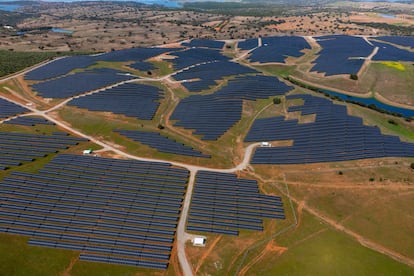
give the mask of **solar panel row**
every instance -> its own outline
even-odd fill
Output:
[[[195,80],[194,81],[190,81],[182,82],[182,85],[187,88],[191,92],[195,92],[207,89],[209,89],[209,87],[217,85],[216,81],[224,78],[224,77],[243,74],[252,73],[257,73],[257,71],[252,69],[230,61],[216,61],[214,62],[204,63],[187,69],[179,72],[173,75],[176,80]],[[198,81],[193,79],[199,79]]]
[[[251,39],[247,39],[243,41],[239,41],[237,45],[238,48],[242,50],[248,50],[252,49],[256,47],[258,47],[258,40],[257,38],[253,38]]]
[[[316,37],[316,40],[322,48],[319,52],[319,57],[314,62],[315,64],[310,71],[323,72],[328,76],[342,74],[354,74],[358,73],[363,63],[365,58],[371,54],[374,48],[361,37],[357,37],[344,35],[332,35],[328,36],[324,36]]]
[[[182,51],[178,51],[171,54],[177,58],[172,59],[168,59],[168,61],[172,62],[175,70],[180,70],[192,66],[199,64],[211,62],[222,61],[226,61],[230,59],[223,55],[222,55],[220,51],[214,49],[196,48],[192,48],[190,49],[186,49]]]
[[[170,118],[172,120],[179,120],[174,125],[183,127],[187,129],[195,129],[194,134],[202,135],[202,140],[216,140],[241,119],[241,115],[243,106],[243,100],[253,100],[263,98],[267,98],[270,96],[283,95],[293,88],[287,85],[276,78],[257,75],[259,76],[248,76],[238,77],[229,81],[228,85],[223,87],[215,93],[206,95],[193,95],[180,101]]]
[[[101,88],[112,85],[116,83],[132,79],[135,77],[133,76],[125,74],[117,70],[105,68],[94,69],[72,74],[38,83],[32,85],[32,89],[37,92],[41,97],[48,98],[66,98],[78,95]]]
[[[285,219],[284,211],[280,197],[264,196],[259,194],[257,182],[253,180],[243,179],[238,178],[236,175],[203,171],[199,171],[196,177],[188,221],[187,222],[187,230],[228,234],[237,236],[240,229],[263,231],[263,219],[268,218]]]
[[[11,120],[6,121],[5,123],[8,124],[22,125],[29,126],[33,126],[41,124],[44,125],[55,125],[54,123],[47,120],[39,117],[25,116],[19,116],[21,117],[17,117]]]
[[[151,132],[132,130],[115,130],[115,132],[134,140],[149,146],[156,149],[161,152],[196,157],[206,158],[210,158],[210,155],[205,155],[189,146],[187,146],[174,140],[155,132]]]
[[[304,99],[305,103],[301,106],[293,106],[289,108],[290,112],[299,111],[303,115],[316,114],[315,122],[311,123],[299,124],[297,120],[287,120],[283,117],[264,118],[256,120],[245,139],[246,142],[261,141],[293,140],[293,145],[277,147],[257,149],[252,160],[253,164],[295,164],[352,160],[368,158],[391,157],[407,157],[414,156],[414,144],[400,141],[398,137],[381,134],[380,128],[364,125],[361,118],[349,116],[345,106],[334,104],[329,99],[307,95],[289,95],[286,99]]]
[[[107,89],[103,91],[82,97],[76,98],[69,102],[68,105],[95,111],[111,112],[116,114],[120,114],[144,120],[152,120],[159,106],[159,102],[164,96],[163,91],[156,87],[152,86],[134,83],[127,83]]]
[[[131,265],[167,268],[188,176],[188,170],[173,168],[170,164],[127,160],[118,160],[88,156],[81,156],[62,154],[54,158],[46,167],[35,174],[31,173],[14,172],[0,183],[0,231],[5,232],[33,236],[29,244],[84,251],[104,262],[116,262],[129,259]],[[160,188],[147,184],[160,184]],[[162,170],[167,171],[163,176]],[[58,135],[64,138],[68,136]]]
[[[214,49],[221,49],[223,48],[225,43],[222,41],[211,40],[205,39],[193,39],[189,42],[187,42],[181,43],[182,46],[191,47],[202,47]]]
[[[85,139],[68,136],[51,134],[53,135],[45,135],[29,134],[9,132],[0,132],[0,166],[4,169],[11,166],[18,166],[26,162],[31,162],[37,159],[52,153],[55,153],[61,150],[66,149],[73,145],[76,145],[87,140]]]
[[[24,113],[29,111],[27,109],[8,101],[4,99],[0,98],[0,119],[4,119],[10,117],[16,116],[16,115]]]
[[[262,37],[262,46],[256,49],[250,53],[249,60],[252,62],[268,63],[273,62],[285,63],[285,59],[290,56],[295,57],[299,57],[304,54],[302,50],[311,48],[307,41],[303,37],[287,36],[277,36],[273,37]]]
[[[383,36],[379,37],[372,37],[372,38],[383,41],[388,42],[399,45],[409,47],[414,48],[414,37],[412,36]]]

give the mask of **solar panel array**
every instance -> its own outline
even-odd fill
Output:
[[[261,98],[267,98],[270,96],[282,95],[293,88],[273,77],[257,76],[243,76],[230,81],[227,86],[223,87],[215,93],[207,95],[193,95],[180,101],[169,120],[179,120],[173,125],[183,127],[187,129],[194,129],[193,134],[202,135],[202,140],[216,140],[241,119],[241,115],[243,106],[243,99],[253,100]]]
[[[251,38],[253,39],[248,39],[243,41],[239,41],[237,45],[238,48],[242,50],[248,50],[252,49],[256,47],[258,47],[258,39],[256,38]]]
[[[286,99],[305,99],[305,104],[301,106],[294,106],[289,108],[290,112],[299,111],[303,115],[316,114],[315,122],[299,124],[297,120],[286,120],[282,117],[265,118],[256,120],[245,139],[246,142],[261,141],[294,140],[293,146],[286,146],[266,148],[258,148],[255,153],[251,162],[253,164],[295,164],[342,161],[386,157],[414,157],[414,144],[400,141],[398,136],[383,135],[378,127],[364,125],[361,118],[347,115],[346,106],[334,104],[329,99],[308,95],[289,95]]]
[[[379,37],[373,37],[371,38],[375,39],[403,46],[414,48],[414,37],[412,36],[383,36]]]
[[[303,55],[302,50],[311,48],[310,46],[303,37],[287,36],[277,36],[273,37],[262,37],[262,46],[256,49],[250,53],[249,61],[254,62],[266,63],[275,62],[284,63],[286,58],[290,56],[295,57],[300,57]]]
[[[168,61],[172,62],[175,70],[180,70],[192,66],[203,63],[211,62],[216,61],[222,61],[229,60],[229,58],[222,55],[220,51],[212,49],[196,48],[193,48],[182,51],[178,51],[170,55],[177,57],[173,59],[168,59]]]
[[[192,39],[189,43],[185,42],[181,44],[181,45],[189,47],[202,47],[214,49],[221,49],[224,47],[225,43],[226,42],[213,40],[203,39]]]
[[[210,155],[203,154],[199,151],[195,150],[191,147],[178,142],[175,140],[171,139],[156,132],[152,132],[132,130],[116,130],[114,131],[129,138],[156,149],[160,152],[182,155],[197,157],[206,158],[210,158]]]
[[[96,60],[102,61],[113,62],[139,61],[143,61],[149,58],[157,56],[164,53],[174,51],[178,48],[162,48],[154,47],[152,48],[133,48],[114,51],[98,55],[95,56]]]
[[[169,163],[157,163],[62,154],[57,156],[38,173],[28,173],[14,172],[0,183],[0,232],[27,235],[31,237],[29,244],[34,245],[82,251],[79,259],[84,260],[133,265],[143,267],[167,269],[182,202],[188,178],[188,170],[173,168]]]
[[[49,121],[45,119],[40,117],[28,116],[20,116],[4,122],[6,124],[11,124],[29,126],[33,126],[41,124],[44,125],[55,125],[54,123]]]
[[[92,56],[71,56],[67,57],[53,61],[47,64],[30,71],[25,76],[25,80],[44,80],[54,78],[63,75],[67,74],[73,70],[81,68],[85,68],[92,65],[96,62],[95,58]]]
[[[280,219],[285,219],[284,210],[281,198],[277,196],[264,195],[259,193],[257,182],[253,180],[239,178],[234,174],[200,171],[197,173],[187,226],[187,231],[206,232],[233,235],[238,235],[240,229],[263,231],[263,219],[267,218]]]
[[[148,71],[156,69],[156,68],[153,64],[148,62],[139,61],[132,64],[128,65],[130,67],[137,70],[144,71]]]
[[[95,111],[111,112],[116,114],[120,114],[144,120],[151,120],[154,116],[159,106],[159,100],[164,97],[163,91],[156,87],[152,86],[134,83],[127,83],[104,90],[103,91],[82,97],[76,98],[69,102],[68,105]]]
[[[188,82],[183,82],[182,85],[186,87],[190,92],[195,92],[207,89],[211,86],[217,85],[216,81],[222,79],[227,76],[251,73],[257,73],[257,71],[248,67],[241,65],[237,63],[226,61],[222,61],[218,62],[214,62],[202,64],[177,73],[173,77],[178,80],[200,79],[200,80]]]
[[[81,142],[86,141],[85,139],[60,134],[44,135],[19,133],[15,132],[0,132],[0,169],[4,170],[10,167],[22,165],[24,163],[31,162],[39,158],[45,157],[46,155],[57,152],[61,150],[66,149]]]
[[[4,119],[10,117],[16,116],[16,115],[24,113],[29,111],[29,110],[11,102],[4,99],[0,98],[0,119]]]
[[[362,37],[358,37],[343,35],[332,35],[328,36],[316,37],[316,40],[323,49],[318,52],[319,57],[313,62],[315,64],[310,71],[323,72],[328,76],[343,74],[357,74],[364,62],[364,58],[370,55],[374,48],[365,41]]]
[[[383,61],[400,61],[413,62],[414,60],[414,52],[412,52],[402,49],[396,47],[392,45],[386,43],[382,43],[374,41],[370,41],[377,47],[379,47],[379,49],[375,56],[371,59],[378,61],[378,60]]]
[[[133,76],[127,75],[117,70],[105,68],[95,69],[64,76],[60,78],[38,83],[32,85],[33,90],[37,91],[41,97],[48,98],[65,98],[81,94],[124,81],[135,78]]]

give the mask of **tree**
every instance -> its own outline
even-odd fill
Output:
[[[281,103],[281,99],[279,97],[275,97],[273,100],[273,103],[276,104],[280,104]]]
[[[410,168],[413,169],[414,169],[414,163],[411,163]]]
[[[350,74],[350,79],[354,80],[358,80],[358,75],[356,74]]]

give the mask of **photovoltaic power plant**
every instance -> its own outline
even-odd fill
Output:
[[[413,62],[414,60],[414,52],[411,52],[407,50],[401,49],[389,44],[373,41],[370,42],[375,45],[373,46],[379,47],[378,52],[373,56],[372,60],[379,61],[400,61]]]
[[[289,112],[299,111],[303,115],[316,114],[315,123],[298,123],[298,120],[286,120],[283,116],[277,117],[260,119],[256,120],[245,139],[245,142],[270,141],[293,140],[293,145],[267,148],[257,148],[251,162],[253,164],[296,164],[326,162],[332,162],[372,158],[391,157],[414,157],[414,144],[400,141],[399,136],[383,135],[378,127],[364,125],[361,118],[347,115],[346,106],[335,104],[329,99],[303,94],[305,95],[290,95],[285,98],[290,99],[302,99],[306,102],[302,105],[289,107]]]
[[[222,41],[211,40],[205,39],[193,39],[189,42],[185,42],[181,44],[181,45],[189,47],[201,47],[215,49],[221,49],[224,47],[225,43]]]
[[[60,78],[50,80],[38,83],[32,85],[32,89],[37,92],[42,98],[66,98],[78,95],[95,90],[134,78],[134,77],[117,70],[106,68],[102,68],[100,69],[95,69],[64,76]]]
[[[15,116],[19,114],[25,113],[29,111],[29,110],[25,108],[11,102],[7,100],[0,98],[0,120]]]
[[[169,261],[182,202],[188,179],[188,170],[173,168],[169,163],[157,163],[62,154],[56,157],[37,173],[14,172],[0,183],[0,232],[31,236],[29,244],[33,245],[81,251],[80,260],[132,265],[142,267],[166,269]]]
[[[159,106],[160,102],[159,102],[164,96],[164,92],[160,89],[154,86],[134,83],[125,83],[102,91],[74,99],[67,103],[69,105],[87,109],[93,111],[97,111],[110,112],[144,120],[151,120],[154,116]]]
[[[133,140],[149,146],[156,149],[160,152],[182,155],[205,158],[209,158],[212,156],[203,154],[201,152],[183,144],[160,134],[161,133],[155,132],[142,131],[132,130],[116,130],[114,131]]]
[[[329,36],[325,36],[315,37],[316,41],[323,48],[318,52],[318,58],[312,63],[315,63],[311,70],[316,72],[323,73],[327,76],[346,74],[357,74],[364,62],[365,58],[369,56],[375,48],[369,44],[364,38],[344,35],[331,35]]]
[[[43,125],[55,125],[54,123],[45,119],[40,117],[28,116],[20,116],[4,122],[6,124],[11,124],[28,126]]]
[[[195,92],[207,89],[211,86],[217,85],[217,81],[223,79],[224,77],[243,74],[253,73],[257,73],[257,71],[248,67],[240,65],[240,64],[228,61],[216,61],[218,62],[213,62],[201,64],[187,69],[179,72],[177,74],[173,75],[174,79],[182,81],[183,80],[187,80],[200,79],[188,82],[183,82],[182,85],[187,88],[191,92]]]
[[[8,168],[21,165],[24,163],[32,162],[49,154],[55,153],[88,140],[84,139],[60,134],[45,135],[31,134],[12,132],[0,132],[0,169],[4,170]]]
[[[69,56],[71,57],[66,57],[55,60],[49,63],[28,72],[25,76],[25,80],[45,80],[54,78],[65,75],[69,73],[73,70],[81,68],[85,68],[92,65],[96,62],[94,56]]]
[[[372,39],[380,40],[383,41],[399,45],[403,46],[408,47],[414,48],[414,37],[412,36],[381,36],[379,37],[372,37]]]
[[[263,219],[285,219],[283,204],[281,198],[277,196],[264,195],[259,193],[257,182],[253,180],[238,178],[235,174],[219,173],[215,172],[199,171],[196,177],[194,189],[187,226],[188,231],[217,233],[231,235],[238,235],[241,229],[263,231]]]
[[[258,39],[256,38],[251,38],[253,39],[248,39],[243,41],[239,41],[237,45],[238,48],[242,50],[250,50],[256,47],[258,47]]]
[[[222,54],[219,50],[212,49],[198,48],[192,48],[172,53],[170,55],[176,57],[173,59],[169,59],[166,61],[172,62],[175,70],[180,70],[188,67],[193,66],[200,64],[212,62],[217,61],[225,61],[230,59]]]
[[[285,63],[285,59],[290,56],[295,57],[300,57],[304,55],[302,50],[311,48],[307,41],[303,37],[287,36],[277,36],[273,37],[262,37],[262,46],[256,49],[250,53],[249,61],[253,62],[266,63],[276,62],[281,63]]]
[[[202,140],[216,140],[241,119],[244,99],[251,100],[267,98],[273,96],[283,95],[293,88],[273,77],[261,76],[241,76],[229,81],[228,85],[223,87],[215,93],[206,95],[193,95],[180,101],[169,120],[178,120],[174,125],[183,127],[187,129],[194,129],[193,134],[202,135]]]

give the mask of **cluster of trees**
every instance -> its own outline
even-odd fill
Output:
[[[15,73],[26,68],[34,65],[43,61],[51,59],[55,57],[69,55],[81,54],[82,53],[66,52],[15,52],[11,50],[0,50],[0,77]]]

